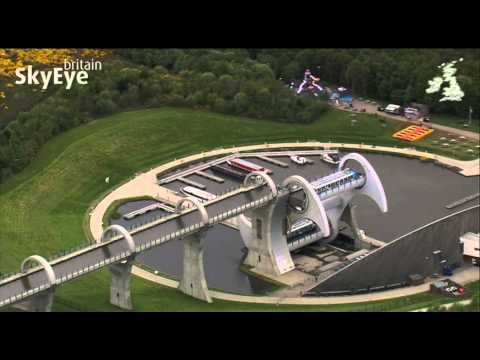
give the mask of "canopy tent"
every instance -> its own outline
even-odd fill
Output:
[[[346,103],[348,104],[352,104],[353,100],[353,96],[351,91],[348,89],[344,87],[339,87],[335,89],[334,89],[331,94],[329,99],[334,101],[337,100],[340,102]]]

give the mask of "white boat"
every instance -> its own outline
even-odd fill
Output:
[[[303,233],[312,229],[313,229],[315,224],[311,220],[307,219],[301,219],[292,225],[287,234],[289,237],[293,237]]]
[[[274,173],[269,169],[265,168],[249,161],[243,159],[237,158],[232,158],[234,159],[226,160],[227,164],[233,167],[249,172],[264,172],[268,174]]]
[[[290,156],[291,161],[299,165],[303,165],[307,164],[307,159],[305,157],[297,156],[291,155],[293,156]]]
[[[322,160],[326,162],[331,164],[335,164],[335,165],[340,163],[340,158],[338,153],[326,153],[322,154]]]
[[[210,193],[206,191],[198,189],[194,187],[190,186],[186,186],[181,189],[182,193],[188,196],[192,196],[202,201],[207,201],[212,200],[216,198],[216,195]]]

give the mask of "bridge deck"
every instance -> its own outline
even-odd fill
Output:
[[[50,263],[56,275],[58,285],[74,278],[96,270],[106,265],[126,259],[131,255],[122,236],[116,236],[103,243],[90,246],[71,254],[55,260]],[[137,252],[142,251],[185,236],[200,230],[203,226],[199,212],[195,207],[154,221],[135,229],[130,232],[135,243]],[[244,188],[240,188],[204,204],[209,216],[212,225],[233,217],[246,210],[245,207],[255,208],[261,206],[272,197],[267,185],[262,184]],[[45,272],[42,268],[35,268],[23,274],[17,274],[0,282],[0,307],[23,300],[27,297],[34,295],[33,289],[41,291],[47,289],[49,285]],[[12,297],[21,295],[24,297],[12,299]]]

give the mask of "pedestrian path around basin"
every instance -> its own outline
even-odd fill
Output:
[[[430,282],[416,286],[404,287],[392,290],[355,295],[320,297],[283,297],[261,296],[255,296],[235,294],[211,290],[209,290],[210,296],[215,299],[229,301],[247,303],[285,305],[323,305],[346,304],[359,303],[394,299],[426,292],[430,290]],[[142,278],[163,286],[174,288],[178,287],[178,281],[159,276],[138,267],[133,267],[132,273]],[[464,285],[471,282],[480,280],[478,268],[470,267],[454,274],[450,279],[455,282]]]

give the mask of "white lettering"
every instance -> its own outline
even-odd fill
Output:
[[[80,71],[77,76],[77,81],[78,83],[83,85],[88,84],[88,72],[84,71]]]
[[[50,71],[46,72],[42,71],[40,73],[42,81],[43,82],[42,89],[46,90],[48,87],[50,81],[51,75],[52,77],[52,72]]]
[[[66,89],[68,90],[72,88],[71,87],[73,83],[75,77],[76,71],[72,71],[68,72],[65,72],[66,85]]]
[[[62,76],[63,69],[61,68],[54,68],[53,71],[53,83],[59,85],[63,84],[63,79],[62,81],[63,74]],[[66,76],[68,72],[65,72],[65,74]]]
[[[64,59],[64,70],[71,70],[72,66],[72,63],[70,62],[66,59]]]
[[[27,69],[28,83],[38,85],[39,83],[38,79],[37,78],[39,72],[38,70],[33,72],[32,71],[32,66],[30,65],[28,65]]]
[[[102,65],[101,62],[96,62],[92,59],[91,63],[80,60],[76,60],[75,62],[64,61],[63,67],[56,67],[51,70],[47,71],[34,70],[32,65],[16,69],[15,73],[17,78],[15,81],[16,84],[41,85],[42,90],[47,90],[50,84],[59,85],[65,84],[65,89],[70,90],[75,82],[81,85],[85,85],[88,84],[89,74],[87,69],[95,70],[102,69]]]
[[[17,68],[15,72],[16,76],[21,79],[20,80],[16,80],[15,83],[16,84],[20,85],[25,83],[26,79],[25,75],[24,75],[21,73],[25,71],[25,67],[21,67],[23,68]]]

